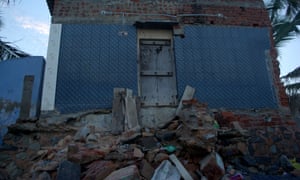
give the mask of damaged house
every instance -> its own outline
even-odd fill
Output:
[[[161,0],[153,1],[143,0],[111,1],[101,0],[97,1],[91,0],[47,0],[49,9],[52,19],[44,81],[41,110],[45,112],[56,110],[61,113],[67,113],[100,108],[112,108],[113,89],[117,87],[133,89],[133,94],[139,96],[143,107],[176,107],[184,91],[186,84],[196,88],[195,96],[199,101],[208,103],[209,108],[231,108],[235,109],[258,108],[277,108],[281,106],[287,106],[288,102],[282,85],[279,79],[279,70],[272,38],[270,22],[263,1],[259,0],[206,1],[202,0],[192,1],[169,1]]]
[[[255,0],[199,0],[195,1],[135,0],[120,1],[112,0],[46,0],[52,17],[47,58],[42,85],[41,116],[35,119],[19,118],[16,123],[8,127],[8,132],[3,139],[5,150],[0,152],[0,179],[53,179],[176,179],[291,179],[300,177],[300,131],[284,107],[288,107],[288,100],[279,78],[279,70],[276,51],[273,42],[270,22],[263,1]]]

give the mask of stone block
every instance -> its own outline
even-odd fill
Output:
[[[130,165],[132,166],[128,166],[120,169],[113,172],[108,176],[104,179],[107,180],[140,180],[140,177],[138,169],[136,165]]]
[[[79,164],[76,164],[69,161],[63,161],[59,166],[57,176],[57,180],[80,180],[81,169]]]

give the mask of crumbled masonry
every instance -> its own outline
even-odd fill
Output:
[[[183,107],[178,116],[168,122],[161,128],[153,128],[129,129],[118,135],[112,135],[110,130],[113,130],[108,121],[102,122],[102,128],[95,126],[96,122],[87,121],[89,117],[99,116],[108,116],[110,111],[99,110],[74,114],[50,116],[34,121],[20,121],[9,127],[9,132],[5,137],[0,153],[0,179],[158,179],[162,178],[185,179],[200,179],[205,177],[208,179],[233,178],[237,177],[247,179],[253,179],[261,177],[277,179],[284,177],[291,179],[298,179],[299,175],[300,145],[300,131],[293,120],[278,111],[267,109],[263,110],[233,111],[222,109],[208,109],[206,104],[200,103],[194,99],[182,101]],[[99,124],[106,118],[99,118]]]

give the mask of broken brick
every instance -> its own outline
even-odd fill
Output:
[[[84,180],[100,180],[106,177],[116,169],[119,166],[111,161],[103,161],[99,160],[101,161],[95,161],[90,164],[86,167],[87,169],[88,170],[84,173],[85,175],[83,179]]]

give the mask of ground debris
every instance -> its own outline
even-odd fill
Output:
[[[285,174],[292,176],[299,176],[299,170],[291,166],[300,160],[300,131],[291,120],[285,120],[276,110],[255,111],[251,110],[245,111],[234,111],[223,109],[209,109],[207,105],[191,98],[183,100],[178,115],[159,128],[140,127],[136,120],[130,121],[131,114],[124,115],[124,123],[113,121],[115,125],[121,124],[122,127],[112,127],[111,120],[113,116],[106,111],[93,111],[61,116],[57,115],[45,117],[35,121],[20,121],[9,127],[9,131],[4,138],[4,143],[0,149],[0,179],[63,179],[67,178],[82,179],[155,179],[167,178],[180,179],[213,179],[241,177],[246,178],[265,176],[276,177],[281,177]],[[63,168],[70,168],[74,171],[64,171]],[[294,163],[289,163],[292,158]],[[222,160],[223,166],[219,165]],[[136,118],[135,111],[133,117]]]

